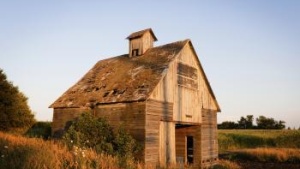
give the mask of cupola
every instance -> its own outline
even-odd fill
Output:
[[[153,32],[151,28],[147,28],[149,29],[142,30],[131,34],[126,38],[129,40],[129,57],[136,57],[144,54],[148,49],[153,47],[154,40],[155,41],[157,41],[157,39]]]

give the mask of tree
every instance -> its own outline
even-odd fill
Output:
[[[249,129],[253,128],[253,119],[254,121],[253,115],[247,115],[246,118],[246,128]]]
[[[253,127],[253,115],[247,115],[246,118],[242,116],[238,122],[238,125],[240,129],[252,129]]]
[[[264,116],[258,116],[260,117],[256,118],[256,121],[258,129],[273,129],[273,127],[275,124],[275,120],[272,118],[268,118]]]
[[[285,121],[279,120],[279,122],[276,122],[275,127],[277,129],[284,129],[285,127]]]
[[[256,119],[257,127],[259,129],[284,129],[285,127],[285,122],[281,120],[279,121],[277,121],[272,118],[268,118],[264,116],[258,116],[260,117]]]
[[[240,129],[246,129],[247,128],[246,123],[246,118],[245,118],[242,116],[238,122],[238,125]]]
[[[3,131],[10,131],[18,129],[26,129],[35,123],[34,116],[27,103],[27,98],[23,93],[19,91],[18,87],[14,86],[11,82],[8,81],[6,76],[2,69],[0,69],[0,130]]]
[[[224,122],[220,123],[222,124],[218,124],[218,129],[237,129],[238,128],[238,124],[234,122],[230,121],[226,121]]]

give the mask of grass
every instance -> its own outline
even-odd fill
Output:
[[[300,131],[298,130],[219,130],[218,132],[218,136],[219,150],[221,153],[230,150],[234,150],[250,148],[258,148],[262,147],[277,148],[300,148]]]
[[[144,168],[151,169],[163,169],[156,166],[146,166],[130,159],[124,162],[122,159],[108,155],[102,154],[98,154],[94,151],[90,149],[82,149],[75,146],[70,150],[64,145],[57,141],[49,140],[47,141],[41,138],[31,138],[0,132],[0,169],[12,168],[17,169],[62,169],[116,169],[120,168],[133,169],[140,169]],[[176,165],[175,165],[165,167],[171,169],[179,168],[180,166]],[[185,166],[186,169],[193,166]]]
[[[222,159],[220,163],[217,167],[221,169],[232,168],[277,168],[300,168],[300,130],[218,130],[218,138],[220,158]]]
[[[211,168],[214,169],[241,169],[241,167],[237,164],[234,162],[227,160],[219,160],[219,163]]]
[[[20,136],[13,135],[0,132],[0,169],[4,168],[27,169],[33,169],[48,168],[61,169],[65,168],[72,169],[88,169],[92,168],[103,169],[112,169],[119,168],[119,160],[115,157],[110,156],[102,154],[98,154],[91,150],[79,149],[75,147],[71,150],[69,150],[64,146],[59,143],[52,141],[44,141],[43,139],[35,138],[28,138]],[[141,166],[132,161],[127,161],[127,168],[141,168]]]
[[[41,138],[28,138],[21,136],[4,133],[0,132],[0,168],[33,169],[47,168],[72,169],[102,169],[106,168],[111,169],[120,168],[120,160],[116,157],[110,156],[103,154],[99,154],[89,149],[82,149],[75,147],[70,150],[58,141],[46,141]],[[279,163],[300,164],[300,131],[290,130],[219,130],[219,148],[221,153],[230,152],[228,160],[220,160],[219,164],[213,167],[213,169],[237,169],[242,168],[237,161],[242,160],[248,160],[250,164],[253,161],[264,163],[268,162],[275,163]],[[143,164],[137,163],[132,160],[128,160],[124,168],[135,168],[139,169],[144,168]],[[169,168],[178,168],[178,166],[168,167]]]
[[[233,151],[233,153],[230,157],[234,160],[248,160],[260,162],[264,162],[283,163],[300,163],[300,150],[298,149],[278,148],[258,148],[254,149],[246,149]]]

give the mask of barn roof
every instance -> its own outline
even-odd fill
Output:
[[[157,39],[154,33],[151,28],[147,28],[149,29],[146,29],[136,32],[133,33],[128,36],[127,39],[132,39],[137,38],[143,36],[147,31],[148,33],[148,30],[153,37],[155,42],[156,40],[157,42]]]
[[[91,106],[99,104],[125,102],[142,101],[146,100],[159,82],[163,75],[165,74],[169,64],[186,44],[190,42],[189,40],[184,40],[156,47],[150,48],[145,54],[138,57],[131,58],[126,54],[99,61],[90,71],[73,86],[69,89],[50,106],[52,108],[75,107],[82,107]],[[127,38],[131,36],[138,36],[136,35],[131,35]]]

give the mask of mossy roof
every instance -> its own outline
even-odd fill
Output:
[[[189,44],[189,40],[184,40],[148,49],[143,55],[131,58],[126,54],[98,61],[94,67],[90,70],[74,85],[70,88],[49,107],[53,108],[76,107],[91,107],[100,104],[117,103],[126,102],[143,101],[147,99],[166,72],[170,63],[179,53],[188,42]]]

